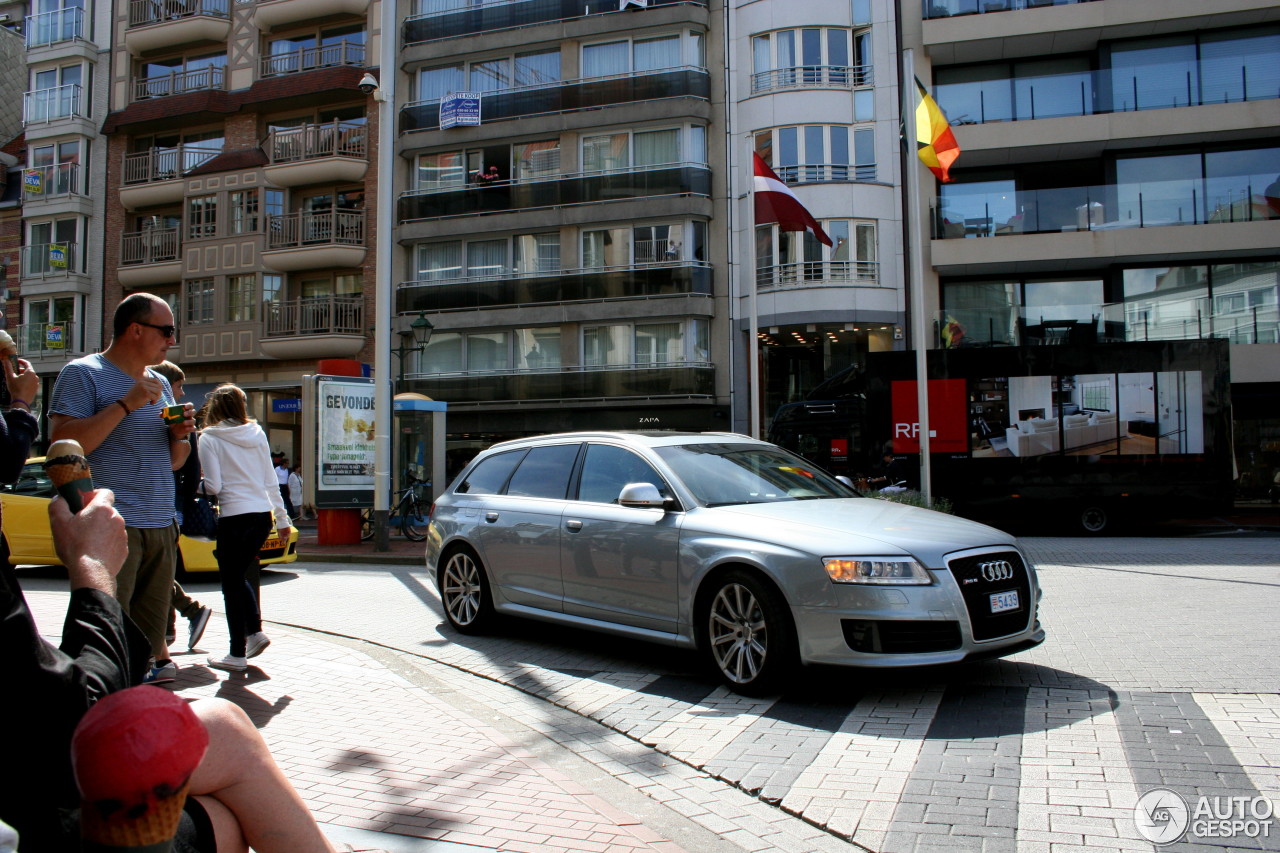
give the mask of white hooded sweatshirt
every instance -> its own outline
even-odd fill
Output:
[[[241,424],[226,421],[205,428],[200,432],[199,451],[205,493],[218,496],[220,517],[224,517],[257,512],[273,512],[276,529],[291,527],[291,521],[286,512],[270,456],[269,443],[263,431],[255,421]]]

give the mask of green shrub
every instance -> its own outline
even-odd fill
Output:
[[[932,506],[927,506],[923,493],[913,490],[907,490],[902,492],[892,493],[885,493],[877,491],[871,492],[868,496],[877,499],[924,508],[929,508],[942,513],[953,514],[953,503],[947,499],[940,497],[934,497]]]

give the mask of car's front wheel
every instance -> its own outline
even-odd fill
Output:
[[[785,601],[772,585],[749,571],[734,568],[718,578],[707,599],[702,615],[699,645],[720,678],[731,690],[747,695],[762,695],[779,687],[784,676],[794,669],[796,654],[795,633]]]
[[[440,569],[440,593],[446,616],[453,628],[464,634],[479,634],[490,628],[495,618],[488,581],[479,558],[469,548],[459,548],[449,554]]]

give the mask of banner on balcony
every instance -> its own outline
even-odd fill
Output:
[[[43,194],[43,172],[39,169],[29,169],[24,172],[24,176],[23,183],[25,192],[29,195],[39,194]]]
[[[49,264],[50,268],[66,269],[68,265],[67,252],[67,246],[64,244],[57,244],[51,243],[49,246]]]
[[[45,349],[60,349],[65,348],[64,333],[64,328],[59,325],[51,325],[46,327],[45,340]]]
[[[481,122],[481,93],[475,92],[453,92],[445,95],[441,101],[440,110],[440,127],[444,129],[463,126],[479,126]]]
[[[648,7],[648,0],[619,0],[619,7],[620,11],[625,10],[628,8],[639,8],[643,9]]]

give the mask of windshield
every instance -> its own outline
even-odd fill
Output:
[[[856,496],[854,491],[799,457],[776,447],[743,444],[711,443],[659,447],[655,449],[699,502],[709,507],[742,504],[830,498],[846,498]]]

